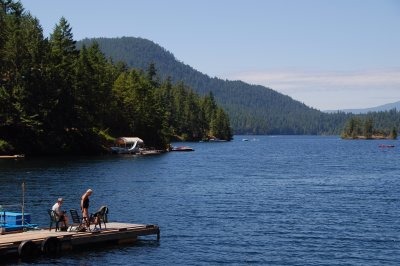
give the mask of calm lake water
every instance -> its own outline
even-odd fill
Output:
[[[52,206],[58,197],[64,197],[64,208],[79,208],[80,196],[90,187],[95,191],[90,200],[92,212],[104,203],[110,208],[110,220],[160,225],[161,231],[161,242],[155,241],[156,237],[146,238],[133,245],[68,253],[57,259],[37,259],[36,264],[83,265],[214,265],[221,264],[298,265],[400,265],[400,141],[345,141],[335,137],[295,136],[236,136],[234,141],[226,143],[173,143],[177,145],[191,145],[196,152],[169,153],[152,157],[97,157],[28,159],[16,161],[0,161],[0,204],[14,204],[21,201],[21,180],[26,179],[26,209],[33,214],[32,220],[48,227],[48,216],[45,210]],[[397,145],[396,147],[383,149],[378,147],[380,143]]]

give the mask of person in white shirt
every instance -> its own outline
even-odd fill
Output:
[[[62,228],[67,228],[68,226],[68,217],[66,214],[66,212],[61,210],[61,206],[63,202],[63,200],[62,198],[58,198],[57,202],[53,205],[52,210],[57,214],[59,221],[62,225],[61,229]]]

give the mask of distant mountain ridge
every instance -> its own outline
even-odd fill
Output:
[[[331,113],[335,113],[339,111],[341,112],[357,114],[366,114],[370,112],[374,112],[389,111],[394,109],[399,110],[400,110],[400,101],[396,101],[398,102],[390,103],[374,107],[361,109],[353,109],[333,110],[327,110],[324,112]]]
[[[264,86],[251,85],[241,81],[231,81],[210,77],[177,60],[172,53],[150,40],[132,37],[124,37],[120,38],[106,38],[84,39],[77,43],[78,48],[83,45],[89,46],[95,40],[105,55],[112,58],[114,62],[123,61],[130,67],[146,70],[150,63],[154,63],[157,69],[157,73],[162,80],[170,76],[174,82],[183,82],[198,93],[204,95],[212,91],[216,100],[229,114],[232,126],[236,134],[337,134],[344,123],[344,119],[331,119],[328,114],[309,107],[302,103]]]

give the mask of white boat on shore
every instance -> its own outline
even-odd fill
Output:
[[[117,138],[115,142],[115,146],[114,146],[110,148],[112,153],[115,154],[135,154],[140,153],[140,149],[143,148],[144,144],[143,140],[137,137],[119,137],[121,138]]]

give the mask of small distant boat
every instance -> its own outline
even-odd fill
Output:
[[[393,148],[396,146],[394,145],[390,145],[380,144],[379,147],[382,148]]]
[[[249,141],[249,140],[245,138],[243,139],[241,140],[243,141]]]
[[[212,138],[208,140],[210,141],[208,142],[226,142],[226,140],[222,140],[217,138]]]
[[[194,151],[194,149],[190,147],[186,146],[181,146],[177,147],[174,147],[170,150],[173,151],[182,151],[180,152]]]

